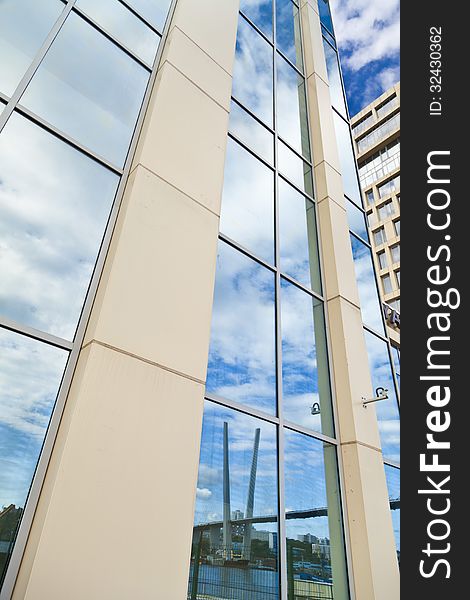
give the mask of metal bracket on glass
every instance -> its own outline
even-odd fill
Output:
[[[367,408],[368,403],[369,404],[388,399],[388,389],[386,389],[382,387],[378,387],[375,391],[376,397],[373,398],[368,400],[364,397],[362,397],[363,403],[362,403],[364,408]]]
[[[321,410],[320,409],[320,404],[317,402],[316,402],[312,405],[311,409],[311,413],[312,415],[316,415],[320,414]]]

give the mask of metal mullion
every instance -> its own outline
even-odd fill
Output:
[[[13,320],[3,316],[0,316],[0,328],[2,328],[51,345],[61,349],[70,351],[72,348],[73,342],[27,325],[21,324]]]
[[[60,130],[38,115],[20,104],[18,104],[15,111],[25,117],[75,149],[81,152],[110,170],[120,176],[123,174],[123,169],[116,166],[103,157],[95,153],[90,149],[79,142],[67,134]]]
[[[384,457],[383,460],[384,464],[388,466],[390,466],[399,470],[400,470],[400,463],[398,463],[395,461],[393,461]]]
[[[279,55],[295,70],[298,75],[304,79],[305,79],[305,75],[304,74],[286,55],[280,50],[276,48],[276,50]]]
[[[263,33],[261,29],[248,17],[240,10],[239,12],[240,16],[242,16],[244,20],[254,28],[271,47],[275,47],[273,41],[269,39],[265,33]],[[274,14],[273,17],[273,37],[275,40],[274,23]]]
[[[247,415],[252,416],[267,422],[277,425],[279,424],[279,418],[275,416],[260,410],[236,401],[231,400],[206,391],[205,392],[205,399],[216,404],[232,409]]]
[[[261,125],[271,133],[274,135],[274,129],[269,126],[265,123],[254,113],[232,94],[231,99],[233,101],[246,112]]]
[[[274,167],[264,158],[260,156],[257,152],[252,149],[236,135],[229,131],[228,133],[228,137],[234,140],[248,152],[257,159],[261,162],[272,171],[274,171]]]
[[[370,243],[371,242],[369,242],[365,240],[355,232],[353,230],[349,229],[349,233],[357,239],[362,242],[372,251],[373,251],[373,249]]]
[[[220,232],[218,238],[223,241],[246,256],[254,261],[270,270],[271,272],[275,273],[276,271],[275,267],[251,252],[243,246],[236,242],[231,238]]]
[[[295,423],[291,421],[285,420],[284,423],[284,427],[295,432],[300,433],[307,436],[332,445],[336,446],[340,445],[338,439],[331,437],[320,432],[301,425]]]
[[[313,203],[316,204],[314,196],[310,196],[307,192],[298,187],[298,185],[290,180],[288,177],[281,172],[278,171],[278,176],[286,182],[298,192]],[[312,172],[312,179],[313,177],[313,170]]]
[[[4,101],[6,105],[10,101],[10,97],[5,94],[4,93],[0,91],[0,100]]]
[[[158,34],[161,38],[162,34],[150,21],[149,21],[134,8],[125,0],[117,0],[118,2],[124,6],[135,16],[154,32]],[[168,22],[168,18],[167,16],[167,20]]]
[[[363,327],[365,330],[379,338],[388,344],[389,343],[388,340],[387,336],[384,334],[380,334],[369,326],[364,323],[363,322]]]
[[[111,33],[93,19],[78,6],[74,6],[72,12],[78,15],[92,27],[98,31],[112,43],[118,47],[131,58],[137,62],[150,73],[152,69],[152,67],[130,49]]]
[[[280,272],[280,277],[304,292],[318,300],[323,303],[325,300],[323,296],[301,283],[291,276],[283,272]]]
[[[155,58],[151,75],[145,91],[138,117],[125,163],[124,170],[116,194],[98,256],[80,317],[74,341],[59,389],[41,452],[25,505],[24,510],[13,549],[0,592],[0,600],[10,600],[26,545],[41,491],[42,486],[64,410],[72,379],[78,360],[91,312],[116,223],[124,192],[131,169],[133,157],[137,147],[139,137],[149,104],[153,87],[157,74],[157,68],[160,62],[163,51],[164,44],[172,17],[174,13],[177,0],[173,0],[168,13],[162,39]],[[70,0],[70,10],[72,4],[76,1]]]
[[[310,160],[306,158],[297,150],[292,147],[290,143],[285,140],[282,136],[278,135],[278,137],[295,155],[306,163],[312,168],[313,168],[313,164]],[[305,83],[305,78],[302,76],[304,80]]]
[[[16,88],[7,105],[0,116],[0,134],[6,123],[13,112],[15,107],[45,56],[70,13],[76,0],[68,0],[61,13],[50,30],[43,43],[37,52],[35,57],[26,71]]]

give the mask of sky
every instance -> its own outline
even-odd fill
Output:
[[[400,57],[399,0],[330,0],[336,36],[338,44],[350,115],[354,115],[399,80]]]

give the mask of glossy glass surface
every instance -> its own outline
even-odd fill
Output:
[[[383,454],[385,458],[400,463],[400,418],[387,343],[368,331],[364,331],[367,350],[372,381],[372,385],[374,392],[379,386],[388,390],[388,399],[375,403],[375,407],[376,411]]]
[[[46,38],[50,30],[64,8],[63,4],[57,0],[1,0],[0,5],[0,55],[1,59],[0,78],[0,91],[11,96]]]
[[[384,294],[388,294],[392,292],[393,290],[390,274],[389,276],[388,274],[381,277],[381,278]]]
[[[392,359],[396,377],[398,385],[399,388],[400,386],[400,353],[399,349],[392,345],[391,348]],[[397,309],[399,310],[399,306]]]
[[[398,561],[400,561],[400,470],[394,467],[388,465],[384,465],[389,497],[395,541]]]
[[[333,29],[333,25],[332,21],[330,8],[329,4],[329,0],[318,0],[318,5],[320,17],[321,24],[327,28],[329,32],[334,33]]]
[[[248,598],[255,600],[275,600],[278,596],[278,574],[277,556],[278,552],[277,503],[277,446],[275,426],[255,418],[205,401],[197,490],[188,598]]]
[[[357,177],[356,166],[356,161],[352,145],[349,126],[338,114],[333,111],[333,117],[337,141],[344,192],[347,197],[355,202],[358,206],[362,207],[361,196]]]
[[[101,0],[97,3],[96,0],[78,0],[76,6],[81,9],[90,17],[118,40],[126,47],[151,66],[155,57],[160,39],[160,37],[154,32],[142,21],[117,0]]]
[[[0,582],[15,542],[17,526],[21,518],[57,394],[68,355],[65,351],[0,328]]]
[[[395,263],[400,262],[400,244],[396,244],[390,248],[392,258],[392,262]]]
[[[307,160],[310,160],[309,140],[308,136],[306,110],[305,84],[303,77],[300,76],[291,65],[278,54],[276,54],[277,84],[277,126],[279,135],[298,152],[304,156]]]
[[[363,153],[383,139],[395,132],[400,126],[400,114],[399,113],[390,117],[380,125],[362,138],[357,141],[358,152]]]
[[[229,119],[229,131],[244,143],[261,157],[271,164],[274,162],[274,136],[269,130],[258,122],[245,110],[232,100]]]
[[[273,36],[272,17],[273,9],[271,0],[240,0],[240,9],[271,41]]]
[[[299,10],[295,4],[289,0],[276,1],[276,37],[277,47],[299,70],[303,70],[302,48],[301,41],[300,29]]]
[[[161,33],[162,33],[170,6],[172,0],[126,0],[127,3],[143,17],[148,21]]]
[[[337,51],[323,38],[323,44],[325,55],[329,84],[329,88],[332,105],[347,119],[347,115],[342,83],[340,74]]]
[[[324,316],[322,303],[286,280],[281,279],[281,313],[283,410],[285,419],[311,429],[322,432],[327,435],[334,436],[326,345]]]
[[[400,190],[400,175],[396,175],[395,177],[381,185],[377,187],[380,199],[392,194]]]
[[[146,70],[76,14],[70,14],[36,73],[22,98],[21,103],[81,143],[118,166],[122,166],[126,157],[149,76]]]
[[[21,116],[13,113],[0,136],[0,245],[0,314],[16,321],[68,339],[73,337],[118,183],[118,177],[108,170]]]
[[[289,275],[301,283],[321,294],[321,290],[315,208],[313,202],[301,194],[280,177],[278,183],[280,265],[281,271]]]
[[[380,245],[386,242],[386,238],[385,231],[383,227],[380,227],[380,228],[374,231],[373,234],[374,238],[374,242],[376,245]]]
[[[229,138],[227,142],[227,149],[221,210],[220,231],[252,252],[270,263],[274,263],[274,173],[233,139]]]
[[[381,317],[382,313],[380,300],[378,295],[371,251],[366,245],[354,236],[350,235],[352,251],[359,294],[363,322],[370,327],[380,333],[384,334],[384,325]]]
[[[278,168],[281,173],[301,190],[304,191],[311,196],[313,196],[313,188],[311,167],[296,154],[285,144],[280,139],[277,144],[278,152]]]
[[[347,213],[349,228],[367,242],[368,240],[368,233],[365,218],[364,212],[361,210],[353,203],[346,198],[345,197],[345,202]]]
[[[274,276],[272,272],[223,242],[219,241],[217,263],[208,369],[206,387],[207,392],[257,408],[272,414],[276,413],[276,399],[274,307]]]
[[[386,252],[384,251],[382,251],[377,253],[379,264],[380,269],[382,269],[387,268],[388,264],[387,261]]]
[[[287,551],[288,599],[295,600],[299,598],[314,599],[334,599],[343,600],[349,597],[343,547],[336,458],[336,449],[332,446],[296,432],[285,430],[285,492]]]
[[[387,201],[389,202],[386,202],[378,208],[378,214],[379,220],[384,220],[395,213],[395,210],[392,201]]]
[[[273,127],[273,49],[263,38],[241,15],[239,20],[233,77],[232,92],[233,96],[269,126]]]

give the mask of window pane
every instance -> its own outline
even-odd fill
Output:
[[[321,289],[315,209],[314,203],[301,194],[279,177],[278,182],[279,210],[279,226],[280,266],[281,270],[306,286],[321,294]]]
[[[346,198],[345,198],[349,227],[352,231],[361,237],[366,241],[368,241],[368,236],[364,212],[358,208],[355,204],[351,202]]]
[[[255,114],[269,126],[273,127],[273,49],[255,30],[247,21],[240,16],[238,27],[233,78],[232,95]]]
[[[279,171],[298,187],[311,196],[313,196],[312,176],[311,167],[283,143],[279,140],[277,145],[278,151],[278,165]]]
[[[379,218],[380,220],[384,220],[395,213],[392,201],[389,201],[384,204],[378,208],[378,212]]]
[[[162,33],[170,6],[172,0],[126,0],[126,2],[148,21],[157,28],[160,33]]]
[[[306,109],[305,86],[304,79],[278,54],[276,55],[277,75],[277,125],[279,135],[298,152],[310,160],[309,142],[307,126]]]
[[[283,0],[285,1],[276,3],[276,31],[277,45],[278,49],[286,55],[290,60],[294,64],[302,71],[303,69],[302,52],[300,28],[299,13],[298,7],[289,0]]]
[[[240,0],[240,10],[270,39],[272,39],[272,0]]]
[[[27,89],[21,101],[26,106],[100,155],[121,167],[124,163],[149,76],[148,72],[76,14],[71,13]]]
[[[327,68],[329,83],[329,87],[332,105],[347,119],[347,116],[342,83],[340,75],[337,52],[331,46],[327,41],[323,39],[323,43]]]
[[[391,513],[398,561],[400,562],[400,470],[394,467],[388,465],[384,465],[389,497]]]
[[[388,389],[388,399],[375,403],[375,407],[377,416],[383,455],[387,459],[392,460],[398,463],[400,460],[400,420],[397,400],[392,372],[388,350],[388,346],[386,342],[364,329],[365,338],[369,361],[369,366],[371,374],[373,391],[380,387]]]
[[[384,139],[400,128],[400,114],[396,114],[385,121],[382,124],[359,140],[357,142],[358,153],[362,153],[364,152],[376,144],[382,139]]]
[[[285,430],[285,493],[287,549],[288,600],[307,599],[337,599],[345,600],[349,598],[346,567],[345,562],[339,487],[335,447],[291,430]]]
[[[188,593],[188,598],[274,600],[278,599],[278,537],[277,516],[278,510],[276,429],[274,425],[206,401],[204,413],[197,488],[190,575]]]
[[[0,328],[0,582],[14,546],[17,526],[21,518],[52,411],[68,355],[65,351]]]
[[[394,226],[396,234],[398,237],[400,234],[400,220],[396,220],[395,222],[394,220]]]
[[[331,397],[327,356],[323,307],[322,303],[294,285],[281,278],[281,319],[282,341],[282,380],[284,417],[288,420],[334,437],[331,404]]]
[[[11,0],[3,0],[0,4],[0,53],[2,65],[0,69],[0,91],[11,97],[19,83],[64,7],[62,3],[57,0]]]
[[[366,199],[368,204],[373,204],[374,202],[374,195],[373,190],[368,190],[366,193]]]
[[[393,346],[391,346],[392,359],[398,385],[398,388],[400,388],[400,353],[399,349]],[[395,309],[399,311],[399,306]]]
[[[229,131],[231,132],[244,143],[272,165],[274,161],[274,139],[273,135],[270,131],[255,120],[249,113],[239,106],[236,102],[232,101],[231,106],[229,120]]]
[[[117,0],[101,0],[97,3],[96,0],[78,0],[76,5],[89,15],[90,17],[142,59],[151,65],[155,57],[160,38],[157,34],[152,31],[144,22],[134,15],[122,4]]]
[[[396,245],[395,245],[390,248],[392,257],[392,262],[397,263],[395,262],[400,262],[400,245],[398,244]]]
[[[374,240],[375,244],[378,245],[385,243],[386,239],[385,232],[383,227],[380,228],[373,232]]]
[[[333,26],[330,9],[329,2],[328,0],[318,0],[318,5],[321,23],[332,33],[334,33]]]
[[[384,103],[379,107],[376,110],[378,118],[382,118],[384,116],[393,109],[399,105],[398,97],[394,96],[390,98]]]
[[[271,263],[274,263],[274,172],[267,167],[236,142],[228,138],[221,212],[220,231],[247,248],[256,255]]]
[[[383,269],[387,267],[388,266],[387,259],[385,251],[382,251],[377,254],[379,261],[380,270],[381,269]]]
[[[208,369],[206,388],[208,392],[272,413],[276,413],[275,341],[274,310],[274,274],[267,269],[226,244],[220,240],[217,263]]]
[[[118,176],[17,114],[12,114],[0,137],[0,215],[0,237],[3,250],[0,255],[0,314],[19,322],[68,339],[73,337],[117,186]]]
[[[390,275],[383,275],[385,276],[381,277],[383,289],[385,294],[390,294],[393,290],[392,284],[391,280]]]
[[[384,329],[383,322],[381,317],[382,311],[377,289],[371,253],[370,249],[363,243],[351,234],[351,242],[355,271],[361,305],[362,318],[365,324],[379,332],[384,334]]]
[[[344,191],[345,194],[359,206],[362,207],[360,191],[359,189],[356,170],[356,162],[352,147],[349,126],[338,114],[333,111],[333,116],[337,141]]]

